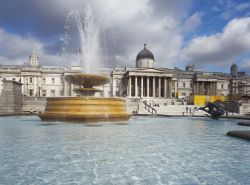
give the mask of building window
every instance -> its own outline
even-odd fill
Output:
[[[29,96],[33,96],[33,89],[29,89]]]
[[[177,83],[177,88],[178,86],[178,81]]]
[[[183,88],[185,88],[185,83],[183,81]]]
[[[46,97],[46,90],[42,90],[42,96],[45,97]]]
[[[54,97],[55,97],[55,90],[51,90],[51,96]]]
[[[43,78],[43,84],[46,84],[46,78]]]
[[[228,84],[228,89],[230,89],[230,84]]]
[[[29,80],[30,83],[34,82],[33,81],[32,77],[30,77]]]
[[[60,96],[64,96],[64,94],[63,90],[60,90]]]
[[[191,81],[190,83],[190,88],[194,87],[193,86],[193,83]]]
[[[55,84],[55,78],[52,78],[52,84]]]
[[[186,93],[182,93],[182,96],[186,96]]]
[[[221,88],[222,90],[224,86],[222,85],[224,84],[221,84]]]

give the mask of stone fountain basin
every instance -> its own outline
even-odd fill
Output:
[[[49,121],[78,122],[82,123],[95,122],[103,122],[122,121],[126,121],[132,116],[127,113],[125,101],[124,99],[116,98],[89,97],[61,97],[59,98],[47,98],[47,105],[44,113],[37,115],[44,121]]]
[[[77,85],[81,85],[85,87],[91,87],[96,86],[103,85],[109,82],[110,80],[110,78],[106,76],[102,75],[90,74],[74,74],[70,75],[67,75],[65,78],[69,83]]]

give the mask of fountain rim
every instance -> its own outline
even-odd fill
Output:
[[[109,77],[105,75],[96,74],[88,73],[78,73],[74,74],[69,74],[65,76],[65,80],[72,84],[79,85],[83,85],[83,87],[90,87],[104,85],[110,82],[110,77]]]
[[[103,100],[118,101],[124,101],[127,99],[123,98],[107,97],[102,97],[86,96],[77,96],[75,97],[69,96],[65,97],[49,97],[45,99],[50,100],[84,100],[82,99],[89,100]]]

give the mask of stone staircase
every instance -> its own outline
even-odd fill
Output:
[[[142,100],[135,101],[127,100],[126,103],[128,112],[132,114],[147,115],[159,115],[180,116],[184,115],[187,116],[191,115],[197,116],[201,116],[206,114],[205,112],[200,110],[196,111],[194,111],[194,110],[196,106],[192,105],[173,105],[161,103],[158,103],[153,106],[153,105],[148,103]],[[188,112],[186,112],[186,107],[188,107]],[[190,107],[191,109],[191,114],[190,113]],[[156,110],[151,110],[154,109]]]
[[[162,105],[164,106],[155,107],[157,111],[158,115],[174,115],[178,116],[185,115],[187,116],[192,115],[202,115],[206,114],[204,112],[199,110],[200,111],[193,111],[195,108],[195,106],[191,105],[168,105],[166,106]],[[186,111],[186,107],[188,107],[188,111]],[[190,107],[191,109],[191,114],[190,111]]]

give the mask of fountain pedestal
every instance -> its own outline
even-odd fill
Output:
[[[47,105],[44,113],[39,115],[40,119],[44,121],[55,121],[78,122],[104,122],[121,121],[125,121],[129,119],[131,115],[127,113],[125,102],[125,100],[118,98],[105,98],[101,97],[85,96],[86,95],[92,95],[99,90],[92,87],[94,86],[103,85],[109,81],[108,77],[104,76],[89,74],[78,74],[74,75],[70,75],[66,76],[66,80],[73,84],[83,86],[74,90],[82,96],[76,97],[67,97],[47,98]]]

